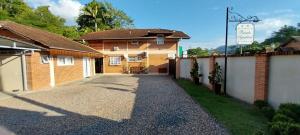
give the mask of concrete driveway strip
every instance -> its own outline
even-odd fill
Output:
[[[221,126],[196,103],[168,76],[124,75],[107,75],[105,76],[100,76],[58,87],[54,88],[53,90],[37,92],[16,96],[6,99],[0,101],[0,134],[40,135],[41,134],[128,134],[132,135],[137,134],[181,134],[186,135],[193,134],[217,135],[228,134],[225,129]]]

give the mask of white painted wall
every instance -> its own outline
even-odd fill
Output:
[[[227,94],[231,96],[241,100],[249,103],[253,103],[254,102],[255,80],[255,57],[228,57],[227,70]]]
[[[300,104],[300,55],[282,55],[278,56],[271,56],[270,61],[269,73],[268,94],[268,101],[272,106],[276,108],[282,103],[296,103]],[[255,87],[255,64],[256,60],[255,56],[250,56],[248,57],[228,57],[227,80],[227,93],[233,97],[249,103],[254,103]],[[209,77],[209,58],[198,58],[197,61],[199,65],[199,69],[203,76],[203,82],[205,85],[209,84],[208,75]],[[192,64],[190,59],[181,59],[180,68],[180,77],[183,78],[190,79],[190,72]],[[224,58],[220,57],[215,59],[220,65],[224,74]]]
[[[192,65],[192,60],[190,59],[181,59],[180,64],[180,78],[191,79],[190,74],[191,69]]]
[[[202,80],[199,81],[203,83],[203,84],[208,86],[210,84],[209,81],[208,77],[209,75],[209,58],[199,58],[198,57],[197,62],[199,66],[199,74],[202,74]]]
[[[268,101],[273,107],[277,107],[282,103],[288,103],[288,102],[300,104],[300,56],[298,55],[291,55],[287,56],[271,56],[270,60],[269,75],[269,88]]]

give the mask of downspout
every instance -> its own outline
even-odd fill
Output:
[[[131,73],[130,72],[129,70],[130,70],[128,66],[129,66],[128,63],[128,58],[129,60],[128,55],[128,40],[127,43],[127,45],[126,54],[127,52],[126,56],[127,54],[126,63],[127,73]]]
[[[146,58],[147,60],[146,59],[147,65],[146,63],[147,69],[146,67],[148,74],[149,72],[149,55],[150,57],[149,52],[149,44],[148,39],[146,43],[147,43],[147,49],[146,52],[147,52],[146,56],[147,54]]]
[[[27,91],[28,90],[28,86],[27,81],[28,83],[27,76],[27,69],[26,56],[25,58],[26,51],[27,51],[29,50],[24,50],[23,52],[22,50],[21,57],[21,61],[22,69],[22,73],[23,87],[23,91]]]
[[[102,65],[103,67],[102,68],[103,72],[102,70],[103,74],[105,74],[105,57],[106,57],[104,52],[105,50],[105,44],[103,39],[102,41],[102,54],[104,54],[102,60]]]

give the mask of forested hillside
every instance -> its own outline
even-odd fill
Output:
[[[78,25],[74,26],[67,26],[64,19],[51,13],[48,6],[42,6],[35,8],[33,8],[28,5],[22,0],[0,0],[0,20],[10,20],[22,24],[40,28],[48,31],[62,35],[69,38],[75,39],[79,37],[79,36],[88,32],[101,30],[114,29],[133,27],[133,20],[129,17],[122,11],[115,8],[109,3],[105,2],[98,2],[94,0],[84,6],[81,10],[81,14],[78,16],[77,21]],[[98,26],[95,28],[96,24]]]

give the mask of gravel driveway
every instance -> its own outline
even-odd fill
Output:
[[[116,76],[101,76],[58,87],[52,90],[30,93],[3,100],[0,101],[0,134],[22,134],[26,135],[45,134],[137,134],[181,134],[185,135],[192,134],[218,134],[227,134],[226,130],[218,124],[197,104],[168,76],[136,76],[122,75]]]

